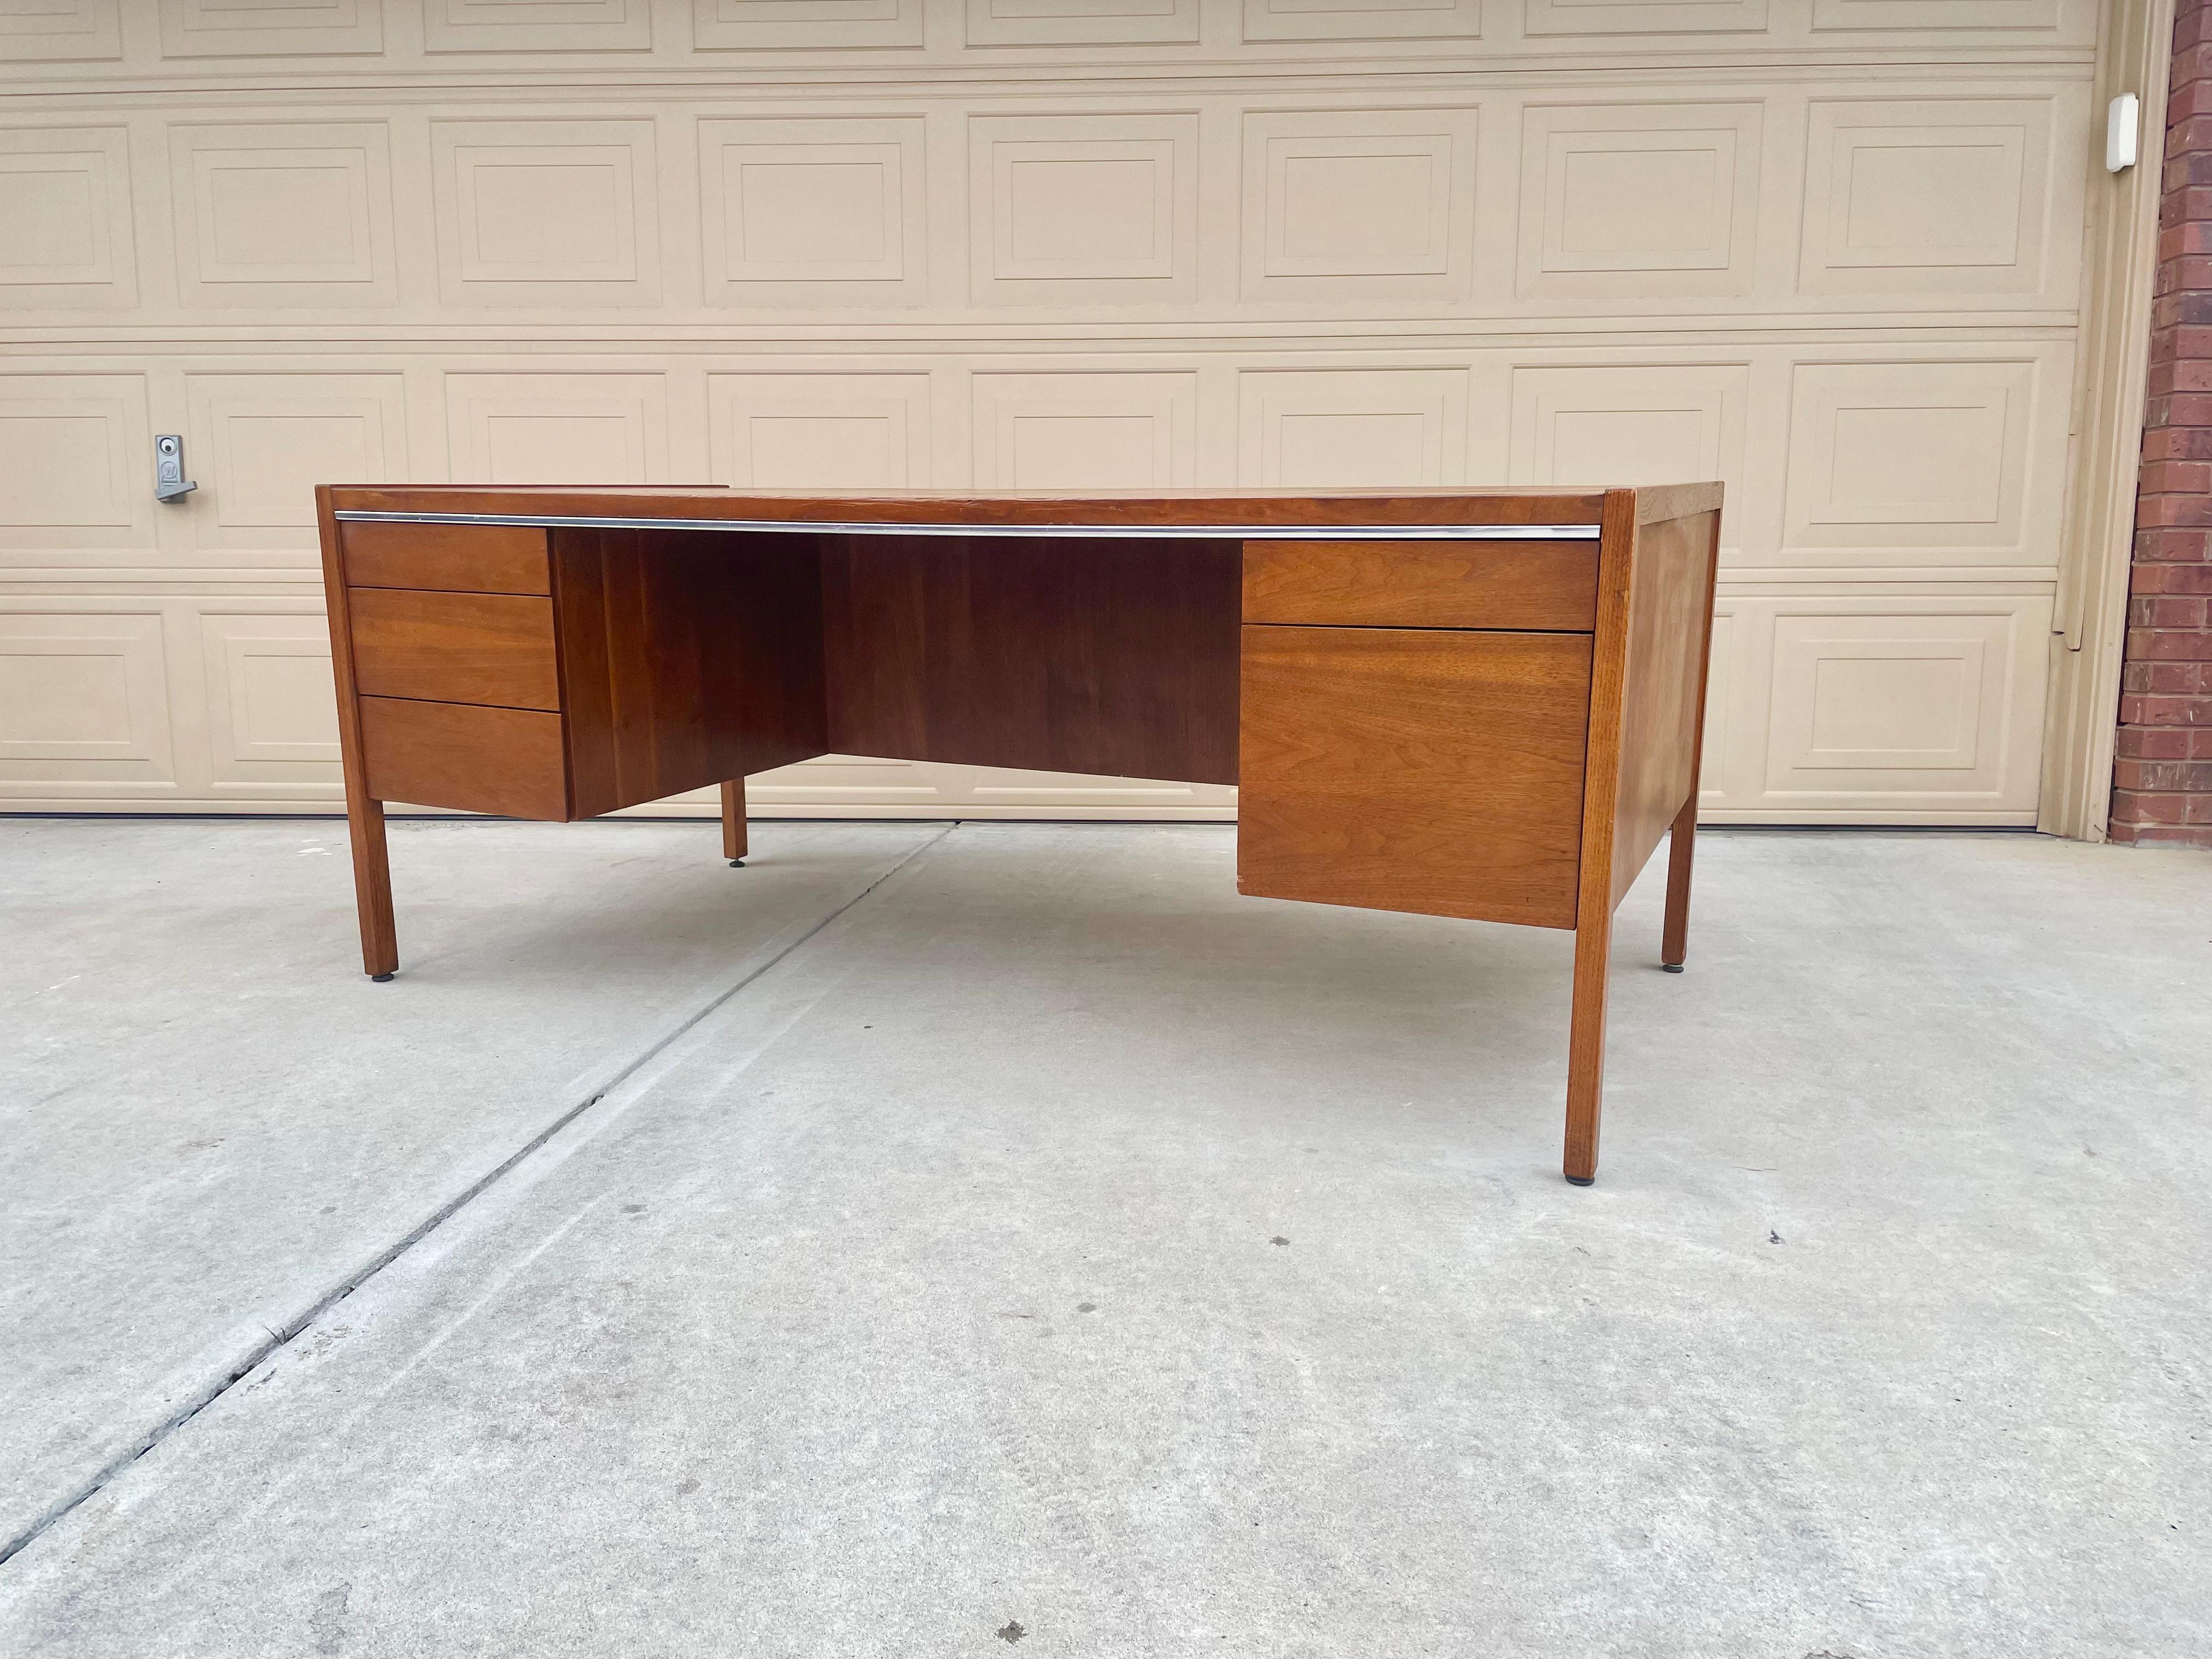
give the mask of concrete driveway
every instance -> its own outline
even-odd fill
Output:
[[[1658,868],[1629,897],[1619,933],[1604,1161],[1594,1189],[1559,1179],[1568,935],[1237,898],[1226,828],[759,824],[748,870],[724,868],[709,824],[395,825],[404,972],[386,987],[358,975],[341,824],[10,820],[0,839],[0,1652],[45,1655],[1361,1655],[2063,1659],[2212,1651],[2212,860],[2000,836],[1711,834],[1703,844],[1689,973],[1657,973]]]

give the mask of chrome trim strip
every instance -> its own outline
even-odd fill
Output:
[[[343,522],[424,523],[561,528],[647,530],[660,529],[866,535],[1041,538],[1077,536],[1091,538],[1163,539],[1207,538],[1278,540],[1514,540],[1596,541],[1601,534],[1596,524],[1515,526],[1491,524],[1454,526],[1247,526],[957,525],[920,523],[568,516],[339,509],[332,516]]]

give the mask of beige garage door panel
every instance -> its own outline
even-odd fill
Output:
[[[50,97],[0,114],[0,800],[23,806],[272,808],[337,798],[308,485],[325,480],[719,482],[761,487],[1333,485],[1726,479],[1730,499],[1712,711],[1709,811],[1744,821],[2032,822],[2073,368],[2095,7],[2073,0],[1170,0],[1133,12],[1119,0],[620,0],[560,10],[459,0],[311,9],[60,0],[0,13],[0,53]],[[1234,795],[1217,788],[829,757],[755,781],[766,811],[1159,817],[1222,814]],[[151,435],[180,431],[200,490],[175,507],[151,501]]]
[[[2052,611],[2048,592],[1728,596],[1719,604],[1707,717],[1708,765],[1702,812],[1714,822],[1881,822],[2007,824],[2020,822],[2021,801],[2033,805]]]

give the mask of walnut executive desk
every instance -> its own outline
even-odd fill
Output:
[[[1722,490],[1717,483],[1630,489],[1470,489],[1297,495],[1221,490],[1085,497],[986,492],[819,496],[683,488],[322,487],[318,497],[365,968],[381,981],[398,966],[381,803],[389,800],[567,822],[720,784],[726,857],[744,854],[744,776],[829,752],[1241,786],[1237,881],[1244,894],[1574,930],[1576,936],[1564,1172],[1587,1185],[1596,1170],[1611,919],[1622,895],[1672,827],[1662,964],[1682,965]]]

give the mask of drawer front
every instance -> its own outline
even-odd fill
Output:
[[[532,596],[360,588],[349,590],[356,685],[362,694],[553,711],[560,708],[551,599]]]
[[[564,821],[569,817],[561,716],[546,712],[365,696],[359,699],[368,793],[373,799],[542,820]]]
[[[1249,626],[1242,630],[1238,890],[1251,895],[1559,927],[1575,925],[1593,639],[1579,634]]]
[[[1246,542],[1243,556],[1243,620],[1248,623],[1328,626],[1590,631],[1595,626],[1598,547],[1595,541],[1329,542]]]
[[[342,542],[348,586],[543,595],[550,594],[548,532],[543,528],[416,524],[355,523],[343,526]]]

